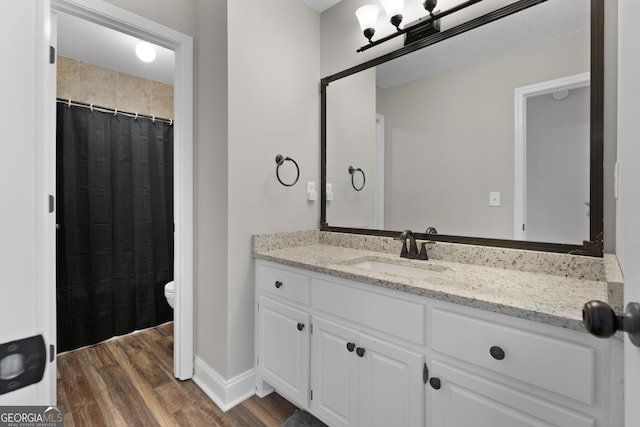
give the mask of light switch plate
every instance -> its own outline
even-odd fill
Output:
[[[495,207],[500,206],[500,192],[490,192],[489,205],[490,206]]]
[[[311,201],[315,201],[317,198],[316,186],[315,182],[307,182],[307,200]]]

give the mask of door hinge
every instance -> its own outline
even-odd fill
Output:
[[[423,372],[423,380],[424,384],[427,384],[428,379],[429,375],[429,371],[426,362],[424,363]]]
[[[56,49],[52,46],[50,46],[50,59],[49,57],[50,64],[55,64],[56,54]]]
[[[313,323],[310,323],[310,333],[313,334]]]
[[[310,400],[313,400],[313,391],[311,388],[310,393]]]
[[[55,208],[55,199],[53,195],[49,195],[48,197],[49,205],[49,213],[53,213]]]
[[[522,231],[525,231],[525,224],[522,224]]]
[[[55,345],[51,344],[50,345],[50,354],[49,361],[50,363],[54,361],[55,359]]]

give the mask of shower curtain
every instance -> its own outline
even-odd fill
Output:
[[[164,296],[164,285],[173,279],[173,127],[159,120],[137,119],[118,114],[93,111],[88,108],[57,104],[57,222],[59,226],[57,237],[57,322],[58,352],[67,351],[140,329],[154,326],[172,319],[173,313]]]

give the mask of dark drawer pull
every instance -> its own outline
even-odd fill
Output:
[[[505,354],[504,350],[500,347],[496,346],[492,346],[490,349],[490,353],[493,358],[497,360],[502,360],[505,358]]]
[[[276,281],[275,283],[275,287],[279,289],[281,286],[282,288],[283,283],[280,281]]]
[[[430,384],[433,389],[438,390],[441,388],[441,381],[440,379],[436,377],[432,377],[429,381]]]
[[[302,331],[303,330],[305,325],[302,323],[298,323],[297,326],[298,331]]]
[[[355,348],[355,343],[350,342],[346,344],[347,349],[349,352],[353,352]]]
[[[365,353],[365,349],[361,347],[358,347],[356,350],[356,352],[359,357],[363,357]]]

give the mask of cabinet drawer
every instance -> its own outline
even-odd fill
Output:
[[[293,272],[285,269],[267,265],[259,264],[257,268],[256,278],[259,292],[266,293],[271,295],[288,299],[308,306],[310,302],[310,276]]]
[[[533,385],[591,405],[594,401],[595,383],[595,349],[579,345],[542,335],[498,324],[433,308],[431,319],[431,347],[436,351]],[[495,350],[491,353],[492,347],[499,347],[503,354]]]
[[[334,315],[360,324],[402,339],[421,345],[425,343],[426,323],[426,309],[424,305],[349,287],[319,279],[314,279],[313,292],[313,307]]]

